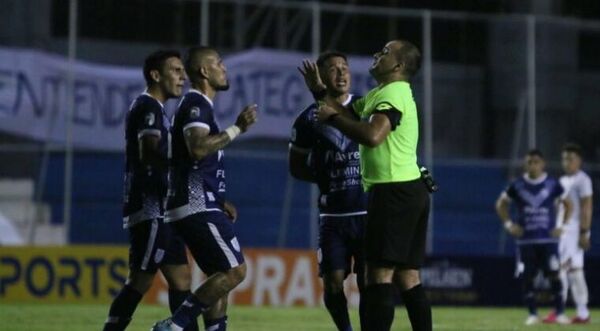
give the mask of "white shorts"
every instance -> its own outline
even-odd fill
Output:
[[[576,269],[584,267],[584,251],[579,245],[579,232],[578,227],[574,229],[566,229],[562,235],[560,240],[559,249],[561,264],[564,268],[571,269]]]

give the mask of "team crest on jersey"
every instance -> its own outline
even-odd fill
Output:
[[[190,117],[193,118],[199,118],[200,116],[200,109],[197,107],[192,107],[190,111]]]
[[[154,125],[156,119],[154,113],[148,113],[145,118],[145,121],[148,126],[150,126]]]

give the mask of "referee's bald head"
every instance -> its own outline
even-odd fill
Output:
[[[393,47],[392,50],[398,62],[399,63],[404,65],[404,74],[409,78],[411,78],[417,73],[421,66],[421,54],[419,50],[415,45],[408,41],[399,39],[394,41],[399,47]]]

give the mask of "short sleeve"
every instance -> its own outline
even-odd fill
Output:
[[[511,183],[505,190],[504,192],[509,198],[514,200],[517,196],[515,185],[514,183]]]
[[[191,105],[182,107],[181,112],[182,110],[182,124],[184,132],[189,129],[193,127],[199,127],[210,131],[210,125],[212,117],[212,109],[206,105],[200,104],[193,104]]]
[[[137,130],[138,139],[146,135],[152,135],[160,137],[163,123],[162,122],[163,118],[162,107],[158,104],[153,102],[140,105],[139,122],[140,120]]]
[[[582,176],[582,181],[581,179],[578,189],[579,187],[579,194],[580,198],[584,198],[589,197],[593,195],[593,190],[592,183],[591,179],[587,176]]]
[[[313,126],[310,117],[313,107],[311,107],[300,114],[296,119],[293,124],[290,138],[290,146],[302,151],[309,152],[313,148],[314,144],[315,134]]]

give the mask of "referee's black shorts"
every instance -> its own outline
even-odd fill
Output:
[[[427,228],[430,204],[429,192],[420,178],[412,181],[376,184],[372,186],[369,192],[368,211],[365,238],[366,249],[365,253],[367,263],[372,265],[391,266],[408,269],[418,269],[422,266],[425,255]]]

